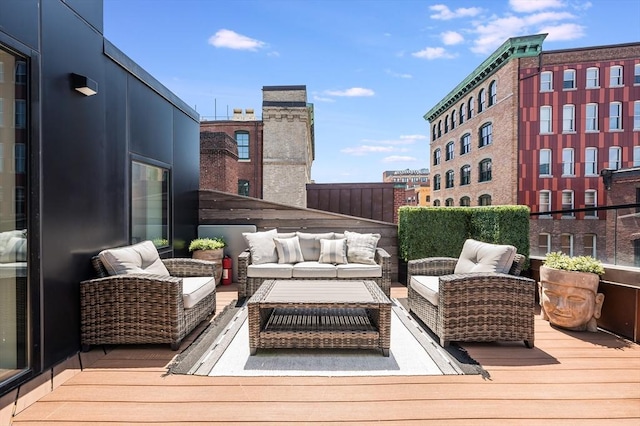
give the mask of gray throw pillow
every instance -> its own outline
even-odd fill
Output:
[[[267,263],[278,263],[278,258],[274,241],[277,236],[277,232],[276,228],[271,230],[262,232],[246,233],[242,233],[243,236],[249,248],[251,255],[251,264],[257,265]]]
[[[321,245],[320,254],[318,261],[320,263],[343,264],[348,263],[346,252],[346,239],[321,239],[320,242]]]
[[[283,264],[291,264],[300,262],[304,261],[303,254],[301,250],[299,240],[297,236],[290,238],[274,238],[276,249],[278,256],[278,263]]]
[[[344,232],[347,242],[347,258],[349,263],[371,264],[375,265],[375,255],[378,242],[380,238],[380,234],[374,234],[370,233],[364,234],[346,231]]]
[[[299,239],[300,245],[303,255],[305,261],[318,261],[320,254],[320,239],[332,239],[334,235],[334,232],[322,233],[311,233],[297,232],[296,234]]]

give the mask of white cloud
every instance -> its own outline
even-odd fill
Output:
[[[515,12],[527,13],[539,10],[546,10],[552,8],[561,8],[565,6],[564,2],[560,0],[509,0],[509,4]]]
[[[438,20],[448,20],[456,18],[467,17],[472,17],[477,15],[481,13],[482,9],[473,7],[471,8],[458,8],[453,11],[449,9],[446,5],[440,4],[430,6],[430,10],[435,11],[435,14],[430,15],[430,18]]]
[[[414,77],[410,74],[406,73],[398,73],[387,69],[387,70],[384,71],[389,75],[397,78],[410,79]]]
[[[415,162],[419,160],[415,157],[409,156],[387,156],[389,157],[385,157],[382,161],[384,163],[388,163],[407,162]]]
[[[428,138],[424,135],[414,134],[416,135],[401,135],[400,138],[402,140],[408,140],[412,141],[412,143],[418,140],[424,140]]]
[[[322,97],[317,95],[313,95],[313,99],[316,101],[321,102],[335,102],[335,99],[326,97]]]
[[[445,45],[453,45],[458,44],[464,41],[464,37],[459,33],[454,31],[447,31],[440,34],[442,40]]]
[[[419,58],[423,58],[429,60],[441,58],[445,58],[447,59],[454,58],[456,55],[447,52],[444,48],[440,47],[427,47],[420,51],[412,53],[412,56]]]
[[[323,93],[330,96],[349,97],[365,97],[374,96],[375,92],[373,90],[365,88],[353,87],[355,88],[351,88],[344,90],[328,90]]]
[[[380,146],[366,145],[362,145],[357,147],[351,148],[347,148],[341,149],[341,152],[347,154],[358,156],[362,156],[367,154],[376,153],[382,153],[393,152],[395,148],[388,146]]]
[[[579,25],[577,24],[568,23],[560,25],[545,27],[540,30],[540,33],[548,33],[546,40],[551,41],[556,41],[571,40],[580,38],[585,35],[585,27]]]
[[[221,29],[208,39],[208,43],[218,48],[227,48],[237,50],[246,50],[255,51],[266,46],[266,43],[237,33],[231,30]]]

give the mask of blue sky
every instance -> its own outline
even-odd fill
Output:
[[[284,85],[307,85],[308,102],[314,103],[316,158],[312,167],[312,179],[319,183],[346,182],[380,182],[385,170],[429,168],[429,126],[422,116],[509,37],[542,33],[549,33],[543,45],[543,51],[640,41],[640,0],[478,0],[474,1],[362,0],[104,0],[104,36],[204,117],[225,116],[235,108],[253,108],[260,115],[263,86]]]

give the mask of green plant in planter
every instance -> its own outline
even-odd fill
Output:
[[[573,257],[558,251],[559,252],[554,252],[548,253],[543,262],[543,265],[552,268],[562,270],[570,271],[594,273],[601,276],[605,273],[605,271],[601,261],[590,256],[577,256]]]
[[[224,248],[226,244],[225,240],[221,237],[215,237],[213,238],[200,238],[192,240],[189,246],[189,251],[204,250],[212,250]]]

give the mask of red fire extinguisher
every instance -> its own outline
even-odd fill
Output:
[[[223,268],[222,281],[223,285],[228,285],[232,284],[232,258],[228,256],[225,256],[222,261]]]

